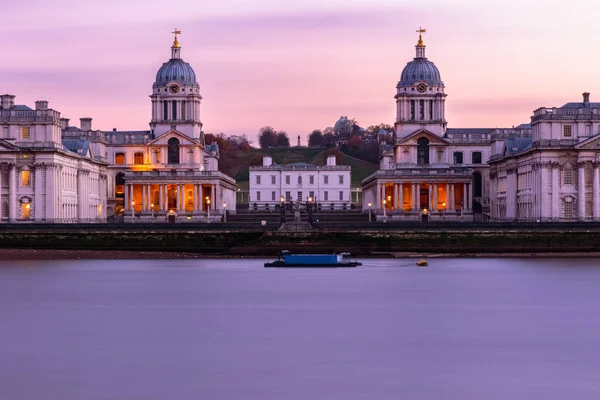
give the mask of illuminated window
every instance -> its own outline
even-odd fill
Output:
[[[124,177],[124,173],[118,173],[115,177],[115,197],[118,198],[123,198],[124,196],[124,186],[125,182]]]
[[[21,204],[21,218],[24,219],[30,219],[30,217],[31,205],[28,203],[25,203]]]
[[[143,164],[143,153],[135,153],[134,156],[134,164]]]
[[[29,170],[24,170],[22,171],[21,172],[21,186],[27,187],[31,186],[31,174]]]
[[[30,138],[30,127],[22,127],[22,132],[21,130],[22,135],[22,139],[25,140],[29,140]]]
[[[570,125],[564,125],[563,128],[563,137],[568,138],[572,137],[572,126]]]
[[[115,164],[120,165],[126,164],[125,163],[125,154],[123,153],[116,153],[115,156]]]

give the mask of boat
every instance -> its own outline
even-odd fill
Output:
[[[418,266],[428,266],[428,264],[426,260],[422,259],[415,264]]]
[[[288,250],[283,250],[276,261],[264,263],[264,267],[302,268],[315,268],[348,267],[355,267],[361,265],[361,263],[356,261],[352,261],[348,259],[349,253],[331,254],[290,254]]]

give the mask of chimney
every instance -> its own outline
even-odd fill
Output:
[[[112,130],[113,132],[117,132],[117,128],[113,128]]]
[[[35,109],[41,111],[49,110],[48,109],[48,101],[40,100],[35,102]]]
[[[67,128],[69,125],[70,119],[66,118],[60,118],[60,123],[62,127],[63,128]]]
[[[267,156],[264,156],[263,159],[263,167],[270,167],[272,164],[272,158]]]
[[[589,99],[590,93],[588,92],[584,92],[583,95],[583,100],[584,106],[588,106],[589,104]]]
[[[92,118],[80,118],[80,129],[83,131],[91,131],[92,129]]]
[[[13,95],[6,94],[0,96],[0,108],[5,109],[9,109],[13,107],[14,106],[14,102],[15,96]]]
[[[335,155],[331,155],[327,157],[327,166],[335,166],[336,164],[336,157]]]

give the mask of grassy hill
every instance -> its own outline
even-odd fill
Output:
[[[262,165],[262,157],[266,155],[272,157],[274,163],[282,165],[298,162],[306,162],[318,166],[322,166],[326,164],[326,150],[321,148],[291,147],[293,148],[256,149],[252,149],[245,153],[238,153],[235,165],[230,171],[237,181],[240,188],[248,188],[249,172],[249,166],[254,165]],[[377,170],[379,165],[354,158],[342,153],[342,165],[351,165],[351,186],[359,186],[362,180]]]

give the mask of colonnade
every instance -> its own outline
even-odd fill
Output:
[[[205,211],[210,207],[210,211],[216,211],[219,207],[217,199],[217,194],[218,184],[201,184],[197,183],[187,184],[183,183],[171,184],[135,184],[131,183],[124,186],[124,205],[126,211],[143,212],[156,212],[160,210],[167,211],[187,212],[192,211],[194,212]],[[174,206],[169,206],[170,202]]]
[[[431,211],[449,211],[453,210],[458,211],[463,210],[467,212],[471,212],[473,197],[473,185],[469,182],[431,182],[427,183],[419,182],[386,182],[377,184],[376,197],[376,208],[382,210],[399,210],[419,212],[424,209]],[[425,199],[423,199],[423,191],[426,190]]]

